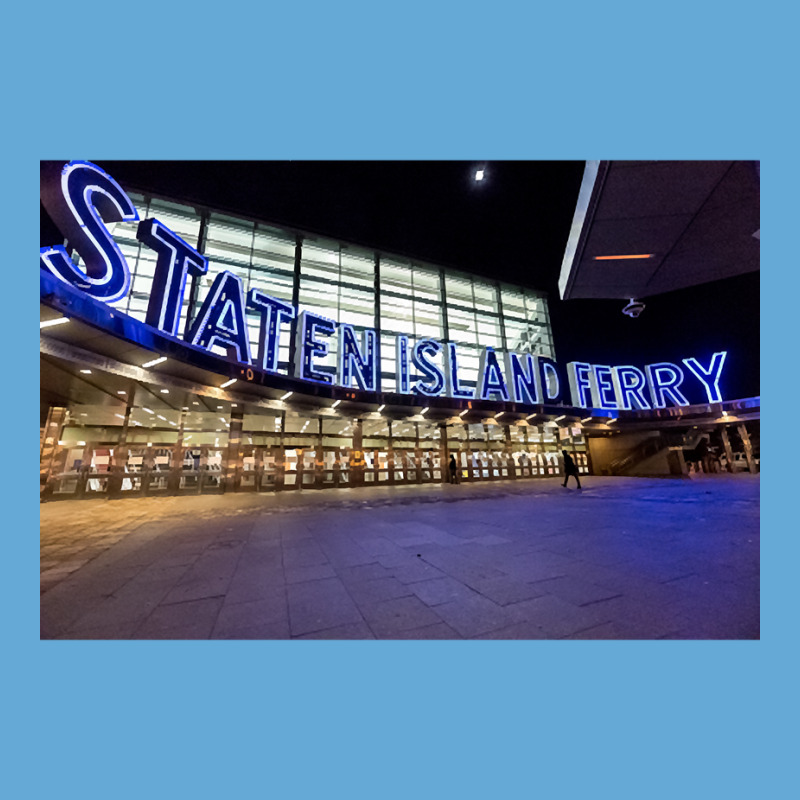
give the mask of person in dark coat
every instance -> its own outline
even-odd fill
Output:
[[[454,484],[457,483],[457,466],[455,458],[451,453],[449,463],[449,482]]]
[[[577,488],[581,490],[581,487],[578,468],[572,458],[567,451],[562,450],[562,454],[564,461],[564,466],[565,478],[562,486],[566,489],[569,477],[574,476],[577,483]]]

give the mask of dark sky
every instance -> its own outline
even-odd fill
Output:
[[[721,387],[726,399],[759,395],[759,272],[646,299],[646,310],[635,320],[621,314],[622,300],[558,300],[557,282],[585,162],[510,161],[490,162],[149,162],[100,161],[96,162],[122,185],[249,216],[522,285],[549,292],[557,361],[577,360],[607,364],[629,363],[639,366],[656,361],[676,361],[692,355],[703,361],[718,349],[729,351]],[[53,244],[53,230],[45,223],[42,227],[42,244]],[[473,181],[474,168],[486,164],[486,181]],[[703,396],[688,397],[695,403]]]

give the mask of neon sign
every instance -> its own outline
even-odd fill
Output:
[[[192,323],[181,333],[184,342],[207,351],[222,347],[228,358],[249,368],[254,362],[266,372],[279,373],[278,344],[282,325],[291,325],[294,347],[293,376],[307,381],[369,391],[380,392],[380,352],[376,330],[364,329],[359,339],[354,328],[295,307],[253,288],[246,296],[241,278],[227,269],[217,273]],[[126,259],[106,227],[106,223],[139,221],[138,213],[123,189],[105,172],[91,162],[75,161],[56,171],[43,164],[42,203],[87,267],[85,272],[73,263],[64,246],[40,247],[40,266],[62,281],[105,303],[119,301],[130,291],[131,277]],[[530,405],[560,401],[563,382],[557,363],[546,356],[509,352],[500,355],[490,346],[481,351],[475,390],[465,387],[459,378],[457,344],[426,338],[411,344],[407,336],[398,335],[395,344],[397,393],[519,403]],[[690,405],[681,388],[688,374],[679,365],[664,361],[646,365],[643,371],[632,365],[613,366],[571,362],[565,366],[571,404],[576,407],[621,410],[664,408],[668,403],[679,406]],[[157,253],[153,284],[144,323],[176,339],[187,278],[207,274],[208,260],[156,218],[140,221],[135,238]],[[722,401],[719,383],[726,356],[725,351],[714,353],[707,367],[695,358],[682,359],[688,373],[700,383],[710,403]],[[258,353],[251,354],[247,323],[248,310],[260,316]],[[335,369],[318,363],[330,352],[330,341],[338,333],[338,357]]]

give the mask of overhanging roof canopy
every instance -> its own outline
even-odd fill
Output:
[[[760,185],[757,161],[587,161],[559,280],[559,289],[562,299],[595,298],[641,298],[759,270],[760,260]]]

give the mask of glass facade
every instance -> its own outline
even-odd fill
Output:
[[[412,342],[425,338],[458,343],[460,383],[469,390],[475,387],[480,354],[483,347],[555,357],[547,304],[544,293],[373,251],[328,239],[283,230],[258,222],[130,193],[141,219],[156,217],[209,259],[208,274],[188,283],[178,329],[183,332],[188,314],[193,319],[216,274],[225,269],[241,278],[245,292],[253,288],[331,320],[353,326],[360,340],[360,332],[368,328],[380,333],[381,391],[395,392],[396,335],[406,335]],[[136,241],[136,224],[117,223],[111,230],[132,270],[132,291],[115,306],[144,322],[155,266],[155,252]],[[290,327],[282,326],[279,348],[279,369],[289,371]],[[256,357],[260,322],[254,313],[247,316],[252,353]],[[325,369],[335,370],[338,340],[331,336],[328,355],[317,363]],[[437,363],[443,368],[441,352]],[[224,356],[222,347],[213,349]]]

